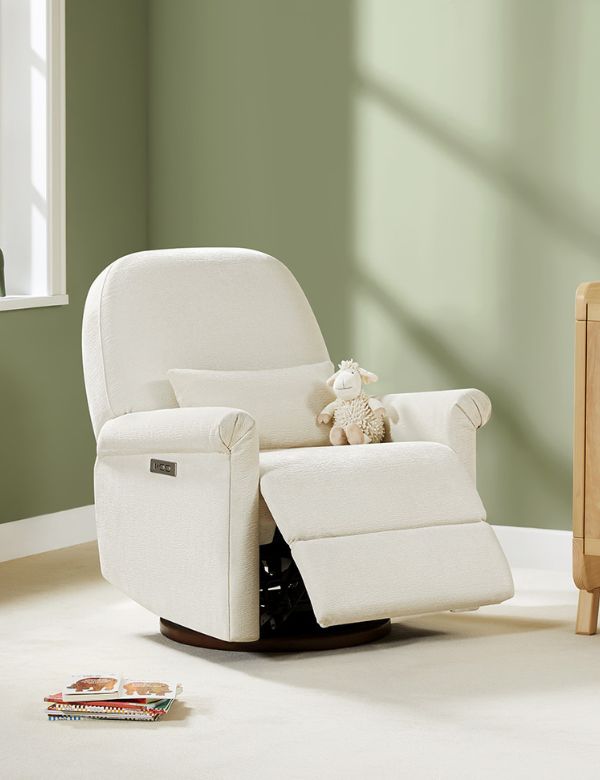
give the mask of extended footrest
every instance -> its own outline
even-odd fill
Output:
[[[448,446],[427,442],[376,444],[345,448],[322,447],[261,452],[261,492],[302,575],[318,624],[326,626],[450,609],[466,609],[503,601],[513,595],[513,582],[507,562],[491,528],[484,520],[485,512],[474,485],[455,453]]]

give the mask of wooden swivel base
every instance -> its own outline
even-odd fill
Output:
[[[377,640],[387,635],[391,629],[391,624],[389,619],[350,624],[328,628],[315,628],[305,632],[283,634],[248,642],[228,642],[184,627],[160,617],[160,629],[162,634],[173,641],[184,644],[211,649],[230,651],[261,652],[290,652],[330,650],[360,645]]]

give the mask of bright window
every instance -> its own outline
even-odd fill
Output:
[[[0,297],[0,310],[67,304],[65,265],[65,179],[64,156],[64,0],[0,0],[0,247],[4,256],[5,297]]]

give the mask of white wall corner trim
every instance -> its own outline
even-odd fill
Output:
[[[95,514],[93,504],[53,513],[0,524],[0,562],[37,554],[94,540],[96,536]]]
[[[41,516],[0,524],[0,562],[71,546],[95,540],[96,532],[94,506],[88,505]],[[571,573],[572,535],[570,531],[508,526],[492,526],[512,568],[538,569]]]

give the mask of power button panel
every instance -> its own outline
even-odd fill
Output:
[[[166,475],[174,477],[177,475],[177,463],[173,462],[156,459],[151,459],[150,464],[150,472],[153,473]]]

